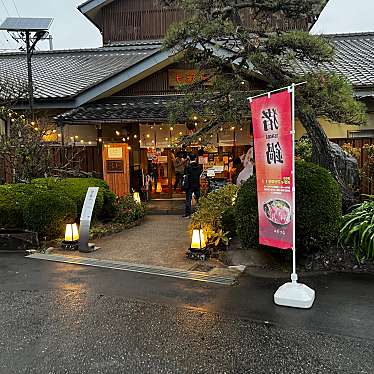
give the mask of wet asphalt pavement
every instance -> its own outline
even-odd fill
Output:
[[[241,277],[238,286],[228,287],[126,272],[31,260],[18,255],[0,254],[0,373],[374,373],[374,276],[341,274],[312,276],[301,280],[316,289],[317,299],[312,310],[300,310],[278,307],[272,303],[272,294],[285,280],[247,274]]]

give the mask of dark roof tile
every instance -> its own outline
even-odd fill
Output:
[[[324,63],[317,66],[313,66],[309,64],[301,64],[297,67],[303,72],[321,70],[338,73],[346,77],[355,88],[374,86],[374,32],[370,32],[366,33],[340,34],[323,36],[331,42],[335,49],[335,57],[331,63]]]
[[[56,51],[36,52],[32,58],[33,74],[33,78],[35,89],[35,99],[58,98],[66,98],[74,96],[124,70],[132,66],[160,50],[160,43],[152,42],[148,44],[143,43],[139,45],[132,43],[116,47],[104,47],[95,49]],[[27,72],[26,57],[24,53],[0,53],[0,80],[6,81],[11,80],[16,78],[27,83]]]
[[[84,122],[88,121],[113,122],[139,121],[150,122],[160,122],[167,121],[171,104],[178,100],[180,96],[176,95],[169,95],[165,96],[144,96],[122,97],[114,98],[109,101],[87,104],[56,117],[56,121],[69,122]]]

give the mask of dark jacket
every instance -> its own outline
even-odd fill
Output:
[[[200,176],[202,171],[200,165],[196,162],[191,162],[189,166],[187,166],[185,173],[188,177],[188,189],[191,190],[199,190],[200,188]]]

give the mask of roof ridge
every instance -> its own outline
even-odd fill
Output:
[[[374,29],[373,31],[357,32],[347,33],[343,33],[321,34],[314,34],[322,37],[333,38],[343,38],[356,37],[367,36],[374,37]]]
[[[98,47],[86,48],[71,49],[47,50],[35,51],[33,55],[48,55],[65,54],[92,53],[103,52],[128,51],[132,51],[137,50],[148,47],[153,47],[155,48],[161,44],[161,43],[158,44],[154,42],[153,43],[131,44],[110,45],[106,45]],[[26,53],[22,51],[10,51],[8,52],[1,52],[0,56],[14,56],[23,55]]]

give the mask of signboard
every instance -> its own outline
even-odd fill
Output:
[[[292,191],[293,177],[292,173],[293,163],[292,124],[292,109],[291,104],[292,94],[287,90],[267,96],[263,96],[252,100],[251,105],[254,139],[256,166],[258,201],[260,244],[266,245],[283,249],[293,249],[293,216],[294,204]]]
[[[199,72],[198,70],[192,69],[169,69],[168,71],[169,87],[177,87],[183,85],[190,85],[194,83],[199,81],[204,80],[204,85],[212,85],[212,81],[209,78],[208,74]]]
[[[109,173],[123,173],[124,171],[124,161],[122,160],[107,160],[106,163],[106,172]]]
[[[108,150],[108,158],[111,159],[122,159],[122,147],[109,147]]]
[[[86,195],[81,215],[80,220],[79,244],[79,250],[83,252],[87,252],[90,251],[88,242],[89,238],[89,232],[92,215],[96,199],[100,187],[89,187]]]
[[[215,170],[213,169],[208,169],[207,172],[207,176],[210,177],[215,177]]]
[[[167,156],[163,156],[159,155],[158,158],[158,163],[166,163],[168,162],[168,158]]]

